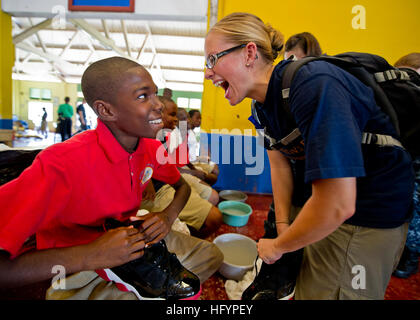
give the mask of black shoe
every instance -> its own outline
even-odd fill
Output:
[[[262,262],[260,271],[256,275],[255,279],[246,290],[242,293],[242,300],[291,300],[294,296],[297,275],[299,271],[303,254],[303,248],[297,251],[284,254],[281,259],[280,259],[273,264],[267,264]]]
[[[298,276],[303,255],[303,248],[294,252],[286,253],[277,261],[273,264],[270,265],[262,262],[260,271],[256,273],[256,277],[249,287],[242,293],[242,300],[288,300],[293,298],[295,289],[297,274]],[[275,216],[274,201],[270,206],[267,219],[264,223],[265,234],[264,234],[263,238],[277,238],[277,231],[275,221]]]
[[[398,265],[396,269],[393,273],[393,275],[399,278],[407,278],[412,275],[418,272],[418,260],[419,254],[416,252],[410,251],[406,245],[405,247],[401,257]]]
[[[163,239],[149,248],[144,249],[144,256],[120,266],[107,269],[95,270],[101,277],[108,281],[114,281],[119,289],[123,291],[131,291],[140,299],[151,298],[155,299],[158,298],[176,300],[182,299],[189,300],[198,299],[201,293],[200,281],[197,276],[182,266],[175,254],[169,252]],[[132,224],[136,228],[140,227],[141,221],[129,222],[123,223],[113,219],[108,219],[103,227],[107,230]]]

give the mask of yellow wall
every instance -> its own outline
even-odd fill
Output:
[[[13,80],[13,114],[17,115],[19,119],[28,120],[28,103],[30,100],[29,96],[30,88],[50,89],[51,91],[52,99],[54,111],[53,118],[55,122],[57,119],[57,113],[58,105],[64,103],[64,99],[67,95],[70,99],[70,104],[74,107],[74,111],[76,110],[77,92],[77,84],[62,83],[46,82],[38,82],[18,80]]]
[[[14,47],[12,41],[11,32],[12,26],[11,21],[11,17],[7,14],[0,11],[0,119],[12,119],[12,84],[11,82],[12,68],[14,64]],[[1,0],[0,3],[1,6]]]
[[[374,53],[382,56],[392,64],[400,57],[410,52],[420,52],[420,39],[418,35],[420,28],[420,0],[405,0],[401,1],[389,0],[334,0],[268,1],[242,0],[219,0],[219,19],[227,14],[238,11],[250,12],[260,17],[264,22],[268,22],[275,28],[283,33],[286,39],[296,33],[307,31],[313,33],[319,41],[323,51],[331,55],[348,51],[356,51]],[[243,129],[253,127],[247,119],[250,114],[250,100],[248,99],[236,106],[231,107],[224,97],[224,90],[214,87],[210,81],[205,80],[204,85],[202,115],[202,129],[209,133],[212,128]],[[354,5],[363,5],[366,11],[366,29],[354,30],[351,22],[356,15],[351,12]]]

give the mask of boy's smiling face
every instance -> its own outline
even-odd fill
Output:
[[[124,78],[119,85],[115,101],[112,106],[115,117],[113,124],[114,129],[113,132],[117,139],[123,146],[131,142],[140,137],[155,138],[157,133],[163,126],[161,113],[163,106],[157,96],[157,88],[150,75],[143,67],[135,67],[127,70],[124,74]]]

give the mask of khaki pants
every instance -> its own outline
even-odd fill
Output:
[[[399,261],[404,246],[408,225],[407,223],[399,227],[390,229],[376,229],[344,224],[327,237],[305,248],[301,270],[297,280],[295,299],[338,299],[342,300],[357,299],[383,299],[392,273]]]
[[[195,229],[198,230],[202,227],[209,213],[213,206],[210,202],[202,198],[193,185],[191,187],[191,194],[186,204],[178,216],[179,219]],[[159,212],[163,210],[171,203],[174,198],[175,190],[170,185],[166,184],[157,191],[153,201],[149,200],[142,201],[141,205],[141,209],[146,209],[150,212]]]
[[[213,273],[217,271],[223,261],[223,254],[213,243],[180,233],[172,230],[165,239],[169,251],[175,253],[183,266],[195,274],[200,278],[201,283],[208,279]],[[65,289],[59,289],[49,288],[46,295],[46,300],[61,300],[65,299],[70,300],[138,300],[133,293],[120,291],[113,282],[108,282],[99,277],[94,271],[84,271],[72,275],[66,278]]]

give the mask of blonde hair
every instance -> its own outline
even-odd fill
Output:
[[[394,66],[398,68],[401,67],[408,67],[416,69],[419,69],[420,67],[420,53],[416,52],[405,55],[405,56],[402,57],[396,62]]]
[[[275,60],[283,48],[284,40],[283,34],[275,29],[269,24],[265,24],[261,19],[254,15],[247,13],[237,12],[226,16],[219,21],[210,29],[208,33],[212,32],[216,32],[224,36],[226,40],[238,44],[246,44],[253,41],[257,46],[261,54],[267,61],[272,62]]]

